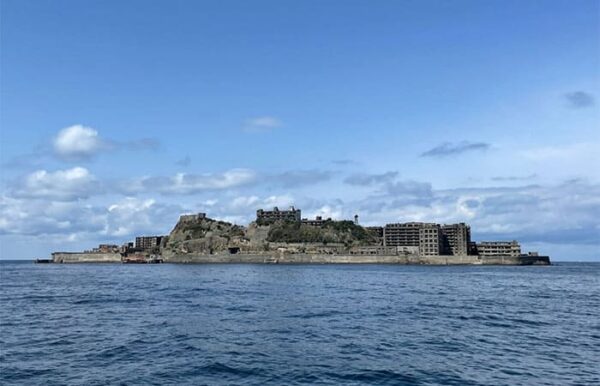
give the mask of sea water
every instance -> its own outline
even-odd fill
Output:
[[[497,266],[289,265],[59,265],[1,261],[0,267],[0,385],[130,385],[134,384],[349,385],[600,385],[600,263],[561,263],[551,266]]]

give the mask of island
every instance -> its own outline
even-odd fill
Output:
[[[516,240],[472,242],[470,226],[464,223],[443,224],[420,222],[392,223],[381,226],[360,226],[357,214],[353,220],[335,220],[318,216],[313,219],[302,218],[300,209],[292,207],[285,211],[276,207],[271,210],[257,209],[256,219],[246,227],[210,218],[204,213],[182,215],[170,234],[165,236],[138,236],[134,241],[122,245],[102,244],[91,250],[80,252],[54,252],[51,259],[42,262],[61,263],[122,263],[129,264],[180,263],[330,264],[481,265],[551,265],[550,258],[534,252],[522,253],[520,245]]]

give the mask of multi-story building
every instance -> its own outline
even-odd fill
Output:
[[[137,249],[141,249],[146,250],[155,248],[159,246],[163,238],[163,236],[140,236],[135,238],[135,248]]]
[[[470,227],[464,223],[459,223],[457,224],[442,225],[441,228],[443,236],[443,254],[454,255],[469,255],[469,244],[471,241],[471,236]]]
[[[425,223],[413,222],[408,223],[401,223],[387,224],[383,229],[384,246],[419,246],[419,230]]]
[[[521,255],[521,248],[519,244],[516,240],[511,241],[495,241],[481,242],[477,243],[477,251],[479,255],[483,257],[488,256],[512,256],[516,257]]]
[[[424,256],[439,255],[443,254],[443,237],[441,228],[439,224],[424,224],[419,230],[419,254]]]
[[[383,229],[383,234],[384,246],[410,246],[419,248],[419,252],[423,255],[438,255],[443,252],[442,233],[440,225],[433,223],[410,222],[408,223],[403,223],[387,224]]]
[[[274,207],[273,210],[269,211],[261,209],[257,210],[257,222],[262,223],[271,223],[277,221],[282,221],[301,222],[301,209],[296,209],[292,206],[289,210],[279,210],[278,207]]]

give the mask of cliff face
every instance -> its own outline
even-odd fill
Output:
[[[354,246],[373,245],[377,243],[376,238],[362,227],[357,225],[350,221],[327,221],[320,227],[294,222],[277,222],[267,225],[252,223],[247,228],[229,223],[195,215],[193,216],[182,216],[168,237],[162,248],[162,254],[165,259],[197,255],[248,253],[263,253],[271,251],[291,250],[306,251],[318,251],[320,246],[324,248],[330,248],[334,246],[343,250]]]
[[[162,250],[162,255],[167,259],[175,255],[198,254],[211,254],[216,252],[225,251],[232,247],[239,247],[248,242],[245,238],[245,228],[237,225],[204,217],[196,216],[182,216],[179,221],[169,235],[165,244]]]

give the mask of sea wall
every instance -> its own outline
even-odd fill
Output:
[[[387,264],[414,265],[549,265],[551,260],[546,256],[528,256],[510,257],[506,256],[490,257],[482,257],[474,255],[445,256],[441,255],[436,256],[402,255],[367,255],[333,254],[283,253],[241,254],[224,254],[208,254],[204,255],[188,254],[174,255],[164,259],[164,263],[187,263],[194,264],[219,263],[242,264],[248,263],[255,264]],[[57,263],[121,263],[122,259],[120,253],[79,253],[57,252],[52,254],[52,262]]]
[[[545,256],[495,257],[491,258],[470,255],[448,256],[388,255],[339,255],[317,254],[299,254],[224,254],[202,255],[175,255],[164,260],[168,263],[235,263],[239,264],[248,263],[260,264],[264,263],[279,264],[390,264],[413,265],[540,265],[550,265],[549,257]]]
[[[80,253],[60,252],[56,252],[52,254],[52,261],[55,263],[121,263],[121,253]]]

